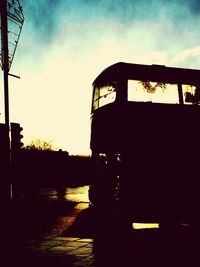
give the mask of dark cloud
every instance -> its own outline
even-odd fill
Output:
[[[21,3],[24,9],[25,21],[28,29],[34,33],[36,43],[37,42],[50,43],[54,41],[60,32],[67,35],[65,38],[79,39],[81,37],[92,36],[91,32],[98,33],[100,38],[108,32],[113,30],[113,33],[123,35],[124,32],[129,31],[131,27],[138,27],[139,24],[144,23],[147,25],[151,23],[163,25],[163,31],[166,30],[166,34],[174,33],[175,34],[182,33],[193,29],[195,25],[199,27],[199,23],[194,25],[194,20],[198,14],[200,6],[200,0],[112,0],[37,0],[28,0],[30,1],[20,0]],[[150,30],[147,26],[146,31]]]
[[[46,0],[38,1],[32,0],[28,1],[22,0],[20,1],[23,7],[23,11],[25,18],[25,22],[32,30],[38,32],[37,37],[42,40],[45,41],[49,41],[53,38],[56,33],[57,26],[59,23],[59,11],[62,5],[63,1],[61,0]]]
[[[190,0],[189,2],[188,0],[188,5],[191,12],[195,15],[200,15],[200,1],[198,0]]]

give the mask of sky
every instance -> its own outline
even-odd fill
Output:
[[[96,77],[104,68],[119,61],[146,64],[159,64],[169,66],[200,69],[200,0],[194,0],[78,0],[20,0],[25,19],[17,50],[10,71],[13,75],[20,75],[20,80],[9,76],[9,89],[10,121],[20,123],[23,128],[23,141],[25,145],[36,139],[50,141],[56,148],[65,150],[74,155],[90,155],[90,118],[92,91],[92,83]],[[4,123],[3,72],[0,76],[0,122]]]

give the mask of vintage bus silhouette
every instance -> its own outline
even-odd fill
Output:
[[[119,62],[106,68],[93,82],[93,93],[91,119],[91,149],[94,166],[92,180],[89,191],[89,197],[92,204],[103,209],[119,214],[128,221],[153,222],[171,221],[182,222],[195,221],[199,211],[199,155],[200,151],[199,147],[200,99],[200,70],[169,67],[158,65],[144,65]]]

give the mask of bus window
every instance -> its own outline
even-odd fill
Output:
[[[184,104],[194,104],[195,100],[194,100],[196,88],[196,86],[190,85],[184,85],[186,84],[182,85],[183,94],[183,98]]]
[[[147,82],[135,80],[128,80],[128,101],[147,102],[157,103],[174,104],[179,104],[178,86],[177,84],[173,84],[157,82],[151,82],[147,81]]]
[[[95,110],[107,104],[114,102],[116,98],[116,82],[112,82],[112,83],[100,86],[95,88],[94,95],[93,105],[93,109]]]

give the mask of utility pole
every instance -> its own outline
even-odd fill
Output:
[[[1,35],[2,41],[2,65],[4,80],[4,99],[5,119],[5,128],[6,136],[5,145],[6,149],[4,157],[5,164],[3,173],[3,177],[0,179],[3,179],[2,184],[3,182],[3,188],[2,188],[4,192],[0,192],[4,195],[4,198],[9,198],[9,175],[10,167],[9,169],[10,159],[10,148],[9,127],[9,93],[8,76],[9,68],[8,47],[8,31],[7,10],[7,0],[1,0],[1,6],[0,4],[1,12],[1,31],[2,37]]]
[[[7,0],[1,0],[1,18],[2,36],[2,49],[3,55],[2,53],[3,64],[4,82],[4,90],[5,108],[5,124],[7,129],[9,130],[9,99],[8,80],[9,65],[8,52],[8,30],[7,11]]]
[[[3,71],[4,79],[4,95],[5,117],[5,125],[9,134],[9,90],[8,75],[12,76],[16,78],[20,78],[16,75],[10,74],[9,71],[14,57],[19,39],[21,32],[24,20],[24,18],[21,5],[20,6],[19,0],[1,0],[0,3],[1,26],[1,66]],[[11,24],[16,26],[11,30]],[[7,25],[9,20],[9,26]],[[8,35],[9,32],[9,37]]]
[[[13,59],[19,39],[19,38],[24,20],[24,18],[21,5],[20,6],[19,0],[1,0],[0,3],[1,28],[1,54],[0,52],[1,57],[0,59],[3,72],[4,82],[4,99],[5,121],[5,125],[3,126],[5,134],[4,141],[5,152],[3,154],[3,162],[2,167],[0,170],[0,175],[3,174],[3,177],[0,177],[0,183],[3,184],[1,195],[9,196],[10,176],[10,137],[9,132],[10,128],[9,115],[9,85],[8,74],[14,77],[19,78],[18,76],[10,74],[9,72]],[[11,29],[11,25],[15,25],[14,31]],[[4,136],[0,136],[1,140]],[[9,24],[7,23],[9,18]]]

